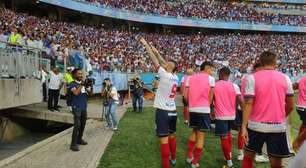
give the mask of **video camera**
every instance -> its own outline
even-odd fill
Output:
[[[86,88],[89,87],[93,87],[93,86],[95,83],[95,79],[91,78],[86,78],[83,83],[83,84]]]

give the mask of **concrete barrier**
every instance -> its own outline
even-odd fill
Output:
[[[37,103],[42,101],[42,88],[40,80],[36,79],[22,79],[18,80],[12,79],[0,79],[0,94],[1,98],[0,103],[0,110],[3,109],[11,108]]]

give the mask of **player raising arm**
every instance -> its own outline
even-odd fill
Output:
[[[162,58],[157,49],[149,45],[144,38],[140,38],[140,43],[145,47],[150,58],[153,63],[154,67],[158,70],[158,74],[160,78],[159,87],[158,87],[154,101],[154,108],[156,108],[156,120],[155,118],[156,126],[156,133],[159,138],[160,142],[161,157],[162,163],[162,168],[170,168],[170,163],[175,166],[176,162],[176,134],[175,136],[176,128],[177,116],[175,100],[178,81],[178,77],[175,73],[177,66],[176,62],[172,61],[166,61]]]

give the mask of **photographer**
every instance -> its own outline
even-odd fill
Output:
[[[109,78],[105,78],[103,82],[103,86],[101,94],[105,111],[105,116],[107,124],[106,127],[111,128],[115,131],[119,130],[118,129],[117,127],[118,123],[116,112],[117,105],[119,104],[119,96],[117,90],[111,83]],[[102,117],[103,119],[103,116]]]
[[[136,112],[137,110],[137,103],[138,101],[139,111],[140,112],[142,112],[143,102],[144,91],[143,90],[143,83],[138,76],[133,79],[131,87],[132,91],[133,99],[132,98],[133,104],[133,111]]]
[[[87,142],[82,139],[83,133],[85,128],[87,116],[87,105],[88,95],[92,95],[92,82],[88,82],[88,80],[83,81],[83,74],[81,70],[76,68],[73,72],[74,81],[70,84],[69,89],[71,90],[72,94],[71,99],[72,111],[74,118],[74,126],[72,136],[71,147],[69,148],[73,151],[79,151],[78,145],[87,145]]]

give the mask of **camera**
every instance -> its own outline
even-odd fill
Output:
[[[86,78],[83,83],[83,84],[86,88],[89,87],[93,87],[93,86],[95,83],[95,79],[91,78]]]

